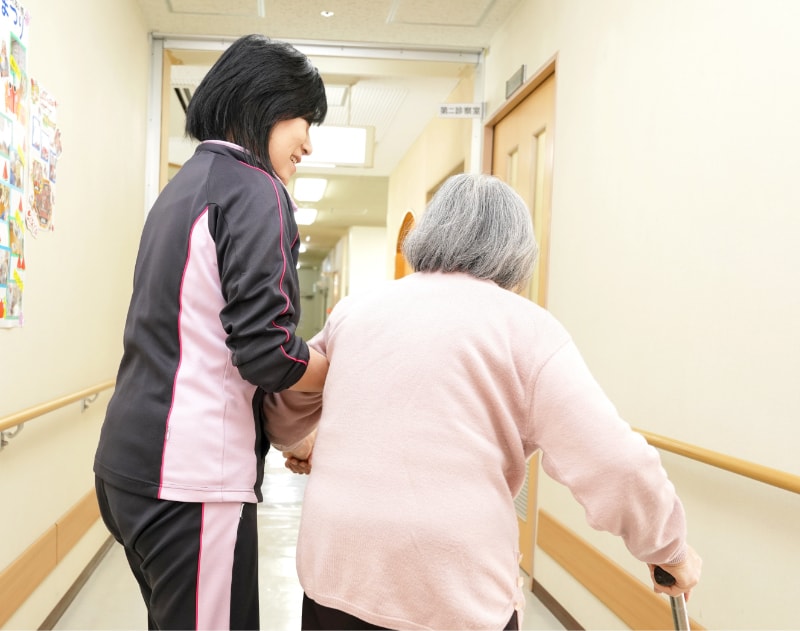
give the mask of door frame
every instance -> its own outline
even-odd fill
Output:
[[[557,54],[545,62],[538,70],[485,121],[483,132],[483,150],[481,164],[483,173],[492,174],[493,170],[494,136],[496,126],[510,114],[550,77],[557,77],[557,64],[558,58]],[[533,560],[536,544],[538,503],[537,496],[539,465],[539,454],[535,453],[528,463],[526,476],[527,494],[526,519],[518,518],[520,529],[520,566],[531,578],[532,589],[535,583],[533,576]],[[541,248],[540,252],[539,265],[545,267],[539,289],[541,306],[546,307],[548,295],[550,224],[548,217],[543,235],[539,238]],[[552,184],[548,189],[545,205],[552,210]],[[554,133],[554,129],[547,132]]]

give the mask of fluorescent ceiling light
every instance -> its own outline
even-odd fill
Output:
[[[343,166],[372,167],[374,136],[374,127],[346,127],[321,125],[323,126],[312,126],[309,131],[312,148],[310,160],[316,163],[328,163]]]
[[[302,202],[317,202],[323,197],[328,181],[324,178],[299,177],[294,179],[293,190],[293,196],[295,200]]]
[[[313,224],[316,218],[318,213],[317,209],[313,208],[298,208],[295,212],[295,220],[298,225],[309,225]]]
[[[331,163],[315,162],[306,160],[302,160],[304,161],[298,165],[298,170],[305,168],[334,168],[337,166]]]

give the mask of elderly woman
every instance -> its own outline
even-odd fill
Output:
[[[304,592],[303,629],[517,629],[524,598],[518,583],[518,533],[513,499],[523,485],[527,458],[541,449],[543,470],[573,491],[593,526],[621,536],[633,556],[648,564],[665,566],[676,578],[676,587],[655,589],[674,595],[689,592],[699,579],[701,561],[687,544],[684,509],[655,452],[619,415],[592,376],[567,331],[550,313],[514,292],[530,279],[537,250],[528,209],[514,190],[493,176],[464,174],[450,178],[435,195],[426,213],[404,243],[404,253],[416,273],[364,294],[346,298],[335,307],[323,331],[309,343],[331,362],[323,395],[288,392],[266,397],[264,411],[268,435],[287,453],[287,466],[298,472],[308,471],[313,443],[313,469],[306,488],[297,552],[297,569]]]

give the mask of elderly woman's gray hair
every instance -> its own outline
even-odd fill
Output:
[[[463,272],[479,278],[493,281],[505,289],[517,290],[530,280],[538,251],[529,211],[521,197],[509,186],[494,176],[479,174],[461,174],[449,178],[435,194],[421,220],[406,238],[402,246],[403,254],[416,272]]]

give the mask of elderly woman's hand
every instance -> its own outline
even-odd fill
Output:
[[[306,474],[310,473],[311,467],[311,459],[316,436],[316,430],[299,442],[281,453],[285,459],[285,467],[294,473],[301,474]]]
[[[688,601],[692,589],[699,581],[701,573],[702,564],[702,560],[692,547],[687,545],[687,553],[686,558],[682,562],[675,564],[663,564],[660,567],[674,577],[675,581],[671,586],[659,584],[655,579],[654,573],[656,565],[649,564],[650,571],[653,582],[655,592],[667,594],[671,596],[678,596],[683,593]]]

